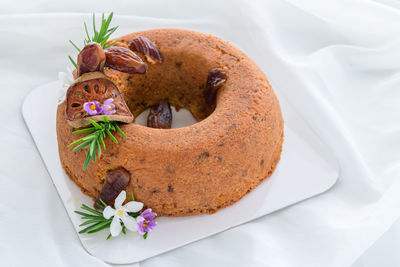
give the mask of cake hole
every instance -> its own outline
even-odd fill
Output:
[[[189,110],[184,108],[179,109],[179,111],[175,111],[177,110],[171,106],[172,116],[172,121],[171,128],[181,128],[192,125],[198,122],[193,116]],[[146,109],[145,111],[141,113],[138,117],[135,118],[135,123],[139,124],[140,125],[147,126],[147,118],[149,114],[150,110],[151,109]]]
[[[222,67],[217,58],[213,59],[205,58],[201,53],[195,54],[191,52],[167,51],[164,54],[164,61],[160,64],[152,64],[144,75],[121,75],[117,72],[112,70],[107,70],[106,73],[112,80],[118,80],[124,98],[130,110],[136,119],[136,123],[143,125],[147,125],[147,116],[149,113],[148,109],[163,99],[168,99],[169,103],[172,108],[172,128],[179,128],[191,125],[203,120],[213,113],[215,109],[215,103],[206,103],[206,98],[207,80],[209,73],[212,69]]]

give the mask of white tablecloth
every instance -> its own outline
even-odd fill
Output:
[[[329,192],[268,216],[140,263],[140,266],[348,266],[399,266],[400,260],[398,254],[399,242],[383,235],[400,216],[400,86],[400,2],[387,0],[373,1],[342,0],[326,1],[311,0],[229,1],[206,0],[198,1],[130,1],[97,1],[3,0],[0,4],[0,91],[3,95],[0,106],[0,252],[0,266],[108,266],[91,256],[82,248],[32,139],[24,123],[20,110],[24,97],[36,86],[55,80],[59,71],[63,71],[68,63],[66,56],[75,52],[67,40],[83,38],[83,20],[90,21],[90,13],[116,11],[114,24],[121,25],[118,35],[147,27],[132,16],[146,16],[153,25],[166,24],[179,27],[180,22],[218,22],[221,26],[211,31],[239,46],[267,72],[271,67],[250,49],[255,44],[272,43],[276,49],[274,53],[287,63],[288,70],[301,74],[302,79],[309,86],[307,91],[300,91],[295,88],[282,92],[297,110],[319,134],[340,162],[341,171],[339,183]],[[399,238],[400,234],[398,223],[389,233]]]

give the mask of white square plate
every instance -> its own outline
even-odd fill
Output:
[[[281,159],[272,177],[268,179],[237,203],[214,214],[172,218],[162,217],[158,218],[158,225],[149,236],[147,240],[143,240],[138,234],[129,232],[125,235],[105,241],[109,233],[106,229],[93,235],[84,234],[79,236],[83,246],[89,253],[108,263],[119,264],[125,264],[137,262],[220,232],[257,218],[288,206],[326,191],[334,185],[338,177],[339,168],[319,139],[282,98],[280,100],[285,120],[285,137]],[[56,110],[61,88],[61,82],[53,82],[41,86],[32,91],[26,98],[22,108],[23,116],[60,196],[75,228],[79,232],[78,225],[82,222],[79,215],[74,213],[83,202],[89,206],[93,204],[91,199],[84,195],[76,185],[71,181],[62,168],[59,158],[56,131]]]

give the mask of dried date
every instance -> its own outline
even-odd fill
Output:
[[[101,205],[100,199],[108,205],[112,203],[122,190],[124,190],[130,181],[130,174],[126,169],[122,168],[118,168],[108,172],[107,177],[104,182],[102,189],[94,204],[95,208],[99,208],[98,207],[97,203]]]
[[[161,100],[155,105],[150,108],[150,112],[147,119],[147,126],[153,128],[169,129],[171,128],[172,120],[172,114],[170,106],[168,100]]]
[[[103,48],[97,43],[92,42],[88,44],[82,49],[78,55],[77,60],[77,75],[78,77],[85,73],[98,71],[102,72],[103,68],[105,64],[106,57]]]
[[[228,77],[227,76],[226,72],[223,71],[216,68],[212,68],[209,72],[207,80],[207,84],[206,89],[204,95],[205,95],[206,105],[210,106],[214,104],[215,103],[216,95],[219,89],[225,84]]]
[[[111,46],[105,50],[105,54],[106,58],[105,65],[110,68],[123,72],[133,74],[137,73],[142,74],[146,72],[147,68],[147,64],[142,61],[142,59],[133,52],[125,47],[117,46]]]
[[[140,52],[144,54],[149,62],[153,64],[154,63],[158,61],[158,62],[162,62],[163,61],[163,57],[158,48],[154,43],[147,38],[143,36],[137,36],[131,40],[129,44],[129,48],[134,51]]]

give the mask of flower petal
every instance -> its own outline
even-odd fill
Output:
[[[151,208],[149,208],[147,209],[141,213],[141,217],[142,216],[147,220],[152,220],[158,215],[154,212],[153,212]]]
[[[135,201],[131,201],[127,203],[123,206],[126,211],[131,212],[136,212],[140,211],[143,207],[143,203]]]
[[[145,234],[145,230],[143,226],[143,223],[145,219],[141,216],[138,216],[136,219],[138,226],[138,232],[140,235],[144,235]]]
[[[115,106],[114,104],[106,105],[104,104],[102,107],[102,111],[104,115],[111,115],[115,113],[116,113]]]
[[[103,105],[109,105],[113,103],[114,99],[112,98],[110,98],[106,100],[103,102]]]
[[[122,205],[126,198],[126,194],[125,190],[122,190],[115,200],[115,205],[113,206],[117,209],[120,209]]]
[[[138,230],[138,225],[135,219],[132,217],[128,215],[124,215],[126,216],[122,216],[121,219],[124,224],[125,227],[129,230],[134,232]]]
[[[119,217],[115,216],[114,217],[111,223],[110,228],[110,232],[113,237],[118,236],[120,233],[122,229],[122,228]]]
[[[112,218],[110,217],[114,216],[115,212],[115,209],[111,208],[113,207],[107,206],[103,211],[103,217],[107,219]]]
[[[101,110],[100,103],[97,101],[93,101],[89,102],[85,102],[83,106],[84,110],[91,116],[92,116],[100,114]]]

